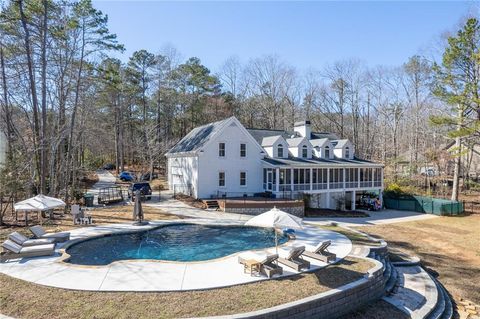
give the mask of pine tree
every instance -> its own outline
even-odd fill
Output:
[[[431,118],[432,124],[445,126],[449,128],[448,137],[455,140],[454,154],[455,159],[454,178],[452,196],[452,200],[458,200],[459,181],[462,151],[464,145],[477,142],[480,135],[480,41],[480,25],[477,19],[471,17],[455,36],[451,36],[448,40],[448,45],[443,55],[441,65],[434,64],[435,78],[434,94],[441,99],[452,108],[450,116],[435,116]]]

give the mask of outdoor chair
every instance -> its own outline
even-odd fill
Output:
[[[12,232],[8,237],[10,240],[24,247],[43,245],[52,244],[56,243],[54,238],[50,238],[30,239],[28,238],[22,234],[17,232]]]
[[[42,226],[38,225],[29,228],[30,230],[36,238],[52,238],[57,243],[59,243],[67,241],[70,239],[70,234],[69,232],[55,233],[46,233],[46,232]]]
[[[73,219],[74,225],[83,224],[92,224],[93,222],[92,217],[86,215],[84,210],[79,207],[81,206],[77,205],[72,205],[71,208],[71,212]]]
[[[327,263],[331,262],[336,260],[336,255],[333,253],[329,252],[327,248],[331,245],[331,241],[329,240],[327,241],[321,242],[311,251],[307,251],[307,250],[302,254],[305,256]]]
[[[244,254],[239,256],[238,259],[239,263],[243,264],[244,266],[253,264],[252,263],[253,260],[258,267],[259,272],[265,274],[269,279],[274,275],[278,274],[279,275],[283,274],[283,268],[277,265],[275,262],[278,258],[278,254],[255,254],[249,253],[251,254]]]
[[[301,271],[303,269],[309,269],[310,267],[310,262],[306,260],[301,257],[302,255],[305,251],[305,246],[293,246],[288,252],[288,253],[283,256],[278,258],[278,262],[291,268],[297,271]],[[282,249],[281,251],[282,253],[286,250]]]
[[[16,259],[21,258],[32,257],[49,256],[55,254],[55,245],[51,244],[32,246],[24,247],[12,241],[7,239],[2,245],[3,251],[0,256],[0,261],[3,262],[10,259]]]

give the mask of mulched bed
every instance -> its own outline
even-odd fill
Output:
[[[329,209],[311,208],[307,208],[305,211],[305,216],[308,217],[369,217],[369,214],[366,213],[362,211],[344,211]]]
[[[178,194],[173,197],[177,200],[181,201],[190,206],[201,209],[205,209],[206,208],[203,202],[200,200],[193,198],[193,197],[182,194]]]

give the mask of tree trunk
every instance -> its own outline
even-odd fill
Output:
[[[13,159],[13,137],[14,133],[13,124],[11,119],[11,115],[9,106],[8,97],[7,81],[6,76],[4,55],[3,46],[2,42],[0,40],[0,63],[2,78],[3,93],[4,105],[4,110],[6,126],[7,150],[7,159],[10,163]]]
[[[38,143],[40,134],[39,130],[38,107],[38,100],[35,80],[33,66],[32,54],[32,50],[30,42],[30,31],[28,27],[26,17],[23,8],[23,0],[18,0],[21,21],[23,29],[25,34],[24,43],[27,60],[28,74],[31,97],[32,101],[33,115],[33,124],[34,136],[33,140],[35,155],[36,170],[40,175],[41,173],[38,150]]]
[[[461,163],[461,159],[462,145],[461,138],[457,136],[455,139],[455,149],[456,153],[455,156],[454,167],[453,186],[451,200],[454,201],[458,201],[459,191],[460,168]],[[457,131],[460,131],[462,129],[464,112],[462,107],[458,104],[458,118]]]
[[[47,164],[47,145],[46,141],[47,135],[47,109],[46,111],[47,97],[46,72],[47,64],[46,56],[47,46],[46,44],[47,40],[47,33],[48,25],[47,27],[48,13],[48,2],[45,0],[43,0],[43,10],[44,8],[43,17],[42,33],[41,54],[41,65],[42,69],[41,78],[42,84],[41,93],[42,97],[41,110],[41,116],[42,120],[40,162],[41,167],[40,178],[40,189],[42,194],[46,194],[47,191],[46,186]]]

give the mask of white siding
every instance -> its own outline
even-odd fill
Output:
[[[170,190],[178,190],[190,188],[192,191],[194,197],[197,197],[198,189],[198,157],[194,156],[181,156],[177,157],[168,157],[168,182]]]
[[[312,158],[312,146],[308,140],[303,140],[298,146],[289,148],[290,153],[295,157],[302,158],[302,149],[304,145],[307,146],[307,158]]]
[[[197,197],[202,198],[208,198],[212,196],[217,196],[218,191],[230,193],[240,196],[243,192],[250,193],[261,192],[263,189],[263,180],[261,160],[265,154],[261,154],[262,150],[244,130],[236,125],[225,127],[219,135],[214,137],[199,154],[198,179],[198,192]],[[226,152],[225,157],[218,157],[218,143],[225,142],[225,146]],[[240,186],[240,172],[244,170],[247,174],[247,186]],[[218,187],[218,178],[219,172],[225,172],[225,187]],[[243,158],[240,155],[240,144],[243,143],[247,145],[247,156]]]

